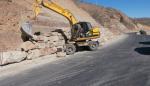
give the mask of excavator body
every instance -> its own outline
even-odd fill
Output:
[[[84,46],[88,46],[90,50],[97,50],[99,46],[99,43],[97,39],[98,38],[100,37],[100,29],[97,27],[92,27],[91,23],[87,22],[79,22],[69,10],[65,9],[62,7],[58,5],[50,0],[35,0],[35,4],[34,2],[33,7],[35,9],[33,9],[35,13],[35,17],[41,12],[41,8],[42,6],[54,11],[55,12],[65,17],[69,20],[71,28],[71,39],[67,39],[66,44],[66,53],[69,54],[74,54],[77,50],[78,48],[76,47]],[[26,30],[24,29],[25,31],[23,32],[26,32]]]

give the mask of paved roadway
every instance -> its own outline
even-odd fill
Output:
[[[19,74],[14,76],[8,77],[4,79],[0,80],[0,86],[150,86],[150,36],[142,36],[134,34],[129,34],[129,37],[120,42],[106,48],[93,52],[88,52],[78,53],[72,56],[70,56],[70,59],[66,59],[45,65]]]

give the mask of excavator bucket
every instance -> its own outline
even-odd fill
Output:
[[[32,36],[33,38],[32,29],[32,24],[30,22],[26,22],[22,24],[21,28],[22,34],[27,36],[31,38]]]

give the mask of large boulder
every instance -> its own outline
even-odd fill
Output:
[[[23,61],[25,58],[26,60],[27,53],[26,52],[18,51],[9,51],[7,52],[1,52],[0,55],[0,65],[4,65],[12,63],[17,63]]]
[[[40,50],[38,49],[34,49],[36,50],[32,50],[28,52],[27,59],[30,60],[38,58],[41,56]]]
[[[56,42],[60,40],[59,37],[60,36],[52,36],[49,38],[50,42]]]
[[[28,54],[27,59],[30,60],[34,59],[39,58],[42,56],[47,56],[48,55],[55,54],[57,52],[57,48],[53,47],[55,48],[45,48],[32,50],[28,52]]]
[[[65,41],[64,40],[60,40],[56,42],[54,42],[55,47],[56,46],[64,46],[65,45]]]
[[[59,57],[66,57],[66,52],[57,52],[56,56]]]
[[[49,37],[41,35],[39,36],[33,36],[33,39],[36,41],[38,41],[41,42],[39,41],[44,42],[48,42],[49,41]]]
[[[40,49],[41,56],[42,55],[44,56],[54,54],[57,52],[57,48],[53,47],[55,48],[46,48]]]
[[[51,42],[48,42],[50,48],[56,47],[55,46],[55,44]]]
[[[43,43],[45,42],[41,43],[43,42],[39,43],[36,43],[36,45],[39,49],[43,48],[47,48],[51,47],[51,45],[47,43]]]
[[[38,47],[30,41],[25,41],[27,42],[22,43],[21,48],[22,49],[25,51],[30,51],[28,50],[36,49]]]
[[[57,52],[56,56],[59,57],[66,57],[66,52]]]

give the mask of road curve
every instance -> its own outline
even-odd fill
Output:
[[[98,50],[99,51],[78,53],[72,56],[70,56],[70,59],[66,59],[45,65],[38,68],[34,68],[34,69],[26,71],[17,75],[5,78],[0,80],[0,86],[150,86],[150,36],[139,35],[133,34],[129,34],[128,38],[124,39],[124,40],[106,48]]]

